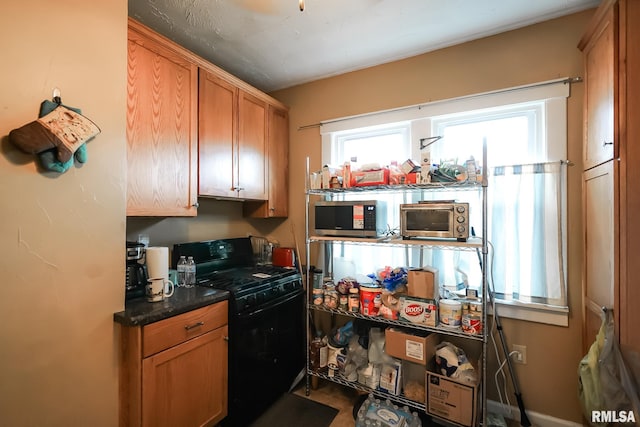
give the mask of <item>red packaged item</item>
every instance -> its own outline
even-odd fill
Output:
[[[351,185],[356,187],[360,186],[364,186],[387,185],[389,182],[389,168],[382,168],[382,169],[362,171],[351,171]]]

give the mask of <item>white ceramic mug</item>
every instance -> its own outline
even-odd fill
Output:
[[[150,278],[147,282],[146,289],[145,287],[147,301],[152,302],[159,302],[173,295],[175,287],[173,282],[167,279],[163,278]],[[168,292],[165,292],[165,283],[169,290]]]

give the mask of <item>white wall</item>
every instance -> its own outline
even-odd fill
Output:
[[[0,320],[0,426],[115,426],[118,417],[117,339],[112,318],[114,312],[122,310],[124,301],[125,182],[126,43],[127,0],[100,2],[73,0],[24,0],[19,2],[3,1],[0,7],[0,47],[2,66],[0,85],[0,235]],[[10,130],[36,119],[41,101],[51,99],[53,87],[60,87],[63,103],[79,108],[101,128],[102,132],[88,146],[88,162],[63,174],[39,172],[33,156],[20,153],[8,140]]]

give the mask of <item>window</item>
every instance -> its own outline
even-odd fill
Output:
[[[491,273],[493,289],[498,299],[526,304],[543,304],[547,307],[567,307],[566,294],[563,237],[566,229],[563,212],[565,189],[564,171],[559,158],[549,158],[548,153],[562,152],[557,147],[552,150],[547,146],[553,142],[548,140],[544,131],[546,120],[546,101],[535,102],[461,113],[432,118],[432,127],[435,134],[443,136],[444,144],[434,144],[433,159],[447,159],[461,152],[480,158],[483,137],[487,142],[487,159],[489,174],[488,238],[493,250],[492,268]]]
[[[566,168],[561,162],[566,156],[566,100],[569,85],[562,82],[551,82],[538,85],[444,101],[413,107],[346,119],[322,125],[324,159],[336,165],[355,158],[358,164],[376,162],[386,166],[391,160],[420,159],[420,139],[438,136],[443,137],[429,147],[431,160],[436,164],[450,159],[459,164],[472,157],[482,164],[482,141],[487,140],[487,166],[490,178],[488,192],[488,239],[491,244],[491,285],[501,306],[501,315],[567,326],[566,265]],[[453,290],[481,284],[481,272],[477,254],[470,252],[428,250],[411,248],[399,252],[392,249],[382,258],[375,258],[371,250],[360,246],[334,245],[351,271],[356,266],[371,271],[389,264],[410,266],[433,265],[439,269],[441,281],[447,289]],[[426,194],[422,196],[443,199],[456,199],[470,203],[474,228],[479,235],[482,229],[480,194],[471,194]],[[399,224],[396,212],[389,212],[390,230]],[[399,200],[389,199],[391,206],[416,200]]]
[[[364,165],[378,164],[384,166],[389,165],[389,159],[400,159],[405,160],[412,157],[410,139],[410,123],[406,122],[337,132],[332,135],[330,164],[335,165],[342,165],[346,162],[350,162],[354,170]],[[407,265],[406,253],[393,248],[377,248],[336,243],[331,246],[334,253],[333,277],[339,279],[346,276],[357,277],[364,280],[361,276],[375,273],[377,269],[389,266],[394,267]],[[399,222],[399,210],[391,208],[403,203],[402,196],[397,194],[379,194],[363,193],[344,195],[343,200],[374,199],[385,202],[388,208],[386,213],[389,229],[379,231],[383,233],[396,233]]]

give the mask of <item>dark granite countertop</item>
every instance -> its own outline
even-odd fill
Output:
[[[125,310],[114,314],[114,321],[126,326],[141,326],[222,301],[229,299],[229,292],[205,287],[196,286],[192,288],[177,287],[173,295],[161,302],[148,303],[144,297],[129,300],[125,302]]]

